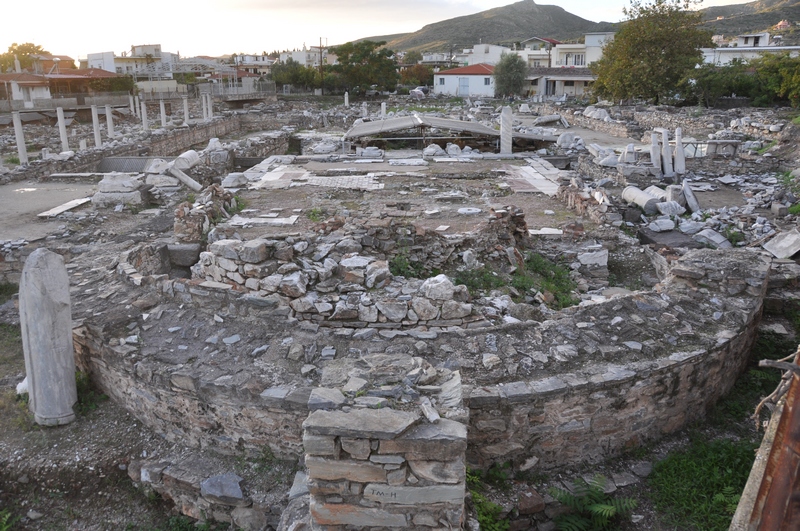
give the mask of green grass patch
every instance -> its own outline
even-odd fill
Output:
[[[800,115],[796,116],[797,117],[792,118],[791,123],[795,125],[800,125]]]
[[[652,500],[658,510],[665,514],[671,525],[704,531],[725,531],[729,527],[738,498],[744,487],[754,460],[754,452],[758,445],[754,442],[744,439],[736,441],[722,439],[713,441],[702,440],[695,435],[687,448],[672,453],[656,464],[649,480]]]
[[[5,159],[5,163],[10,164],[19,165],[20,161],[20,160],[18,156],[11,155],[13,156],[7,156]]]
[[[481,531],[507,531],[510,525],[509,520],[499,518],[502,511],[501,506],[492,502],[479,492],[471,491],[473,503]]]
[[[778,143],[775,139],[768,144],[757,151],[758,155],[762,155],[778,144]]]
[[[569,269],[552,262],[540,254],[530,253],[526,258],[524,271],[518,270],[512,277],[511,285],[521,291],[528,291],[534,289],[543,292],[550,292],[555,298],[554,308],[559,309],[574,305],[578,302],[573,296],[573,292],[576,288],[576,283],[570,278]]]
[[[798,203],[791,205],[788,209],[788,213],[794,215],[800,215],[800,203]]]
[[[3,323],[0,323],[0,378],[17,375],[25,372],[24,357],[21,335],[21,330],[19,326],[14,326]]]
[[[309,209],[306,213],[306,217],[311,221],[317,223],[323,221],[326,215],[325,211],[319,208],[315,208]]]
[[[155,527],[137,527],[129,524],[125,529],[128,531],[221,531],[229,528],[229,524],[205,522],[197,522],[186,516],[181,515],[170,517],[163,526]]]
[[[402,252],[393,257],[389,262],[389,268],[392,275],[397,276],[402,276],[408,278],[427,278],[427,272],[423,263],[410,260],[407,254]]]
[[[0,513],[0,531],[10,531],[14,529],[14,525],[19,519],[19,517],[13,517],[8,509],[3,509]]]
[[[457,272],[454,277],[454,283],[457,285],[465,285],[472,294],[481,291],[485,291],[502,287],[506,285],[507,281],[490,268],[484,266],[479,269],[466,270]]]

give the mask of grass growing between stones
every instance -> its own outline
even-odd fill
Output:
[[[108,396],[96,390],[88,375],[79,371],[76,374],[76,382],[78,401],[75,406],[75,412],[81,415],[85,415],[97,409],[102,402],[108,400]]]
[[[620,521],[631,513],[637,505],[636,499],[622,497],[618,498],[604,492],[604,487],[607,481],[605,477],[598,475],[588,482],[580,477],[573,484],[572,491],[555,488],[550,488],[550,494],[570,510],[566,513],[558,516],[554,519],[558,530],[568,531],[599,530],[615,529]]]
[[[723,531],[728,529],[741,493],[747,480],[754,458],[754,452],[758,444],[750,440],[742,439],[737,441],[721,439],[712,441],[703,440],[698,435],[694,435],[689,446],[681,451],[675,452],[656,464],[649,481],[652,492],[651,497],[657,509],[662,512],[671,525],[705,531]]]
[[[24,372],[24,357],[22,344],[20,327],[6,324],[0,322],[0,378],[15,376]]]
[[[17,284],[11,283],[0,283],[0,304],[3,304],[9,300],[17,293],[18,293],[19,287]]]

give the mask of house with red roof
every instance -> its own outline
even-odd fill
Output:
[[[434,81],[433,90],[434,94],[440,94],[464,97],[495,97],[495,87],[493,75],[494,66],[486,63],[478,64],[440,71],[434,74]]]

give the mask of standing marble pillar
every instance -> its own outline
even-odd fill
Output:
[[[189,120],[190,116],[189,111],[189,105],[188,96],[183,95],[185,96],[182,96],[183,112],[184,116],[184,122],[187,126],[189,124]]]
[[[21,164],[28,164],[27,148],[26,147],[20,113],[15,111],[16,112],[12,112],[12,120],[14,128],[19,160]]]
[[[651,135],[651,144],[650,149],[651,163],[655,169],[656,168],[660,170],[662,169],[661,162],[661,156],[659,143],[658,138],[658,134],[654,132]]]
[[[508,106],[504,106],[501,112],[500,121],[501,123],[500,154],[512,154],[512,127],[513,117],[511,108]]]
[[[367,118],[369,114],[369,113],[366,101],[365,103],[364,101],[362,104],[361,115],[362,113],[362,118]]]
[[[109,139],[114,137],[115,135],[113,117],[113,113],[111,105],[105,105],[106,118],[107,124],[107,136]]]
[[[19,294],[20,319],[29,396],[29,407],[37,423],[43,425],[56,425],[67,424],[75,419],[73,407],[77,400],[69,286],[69,281],[63,258],[59,255],[44,248],[39,248],[32,252],[26,261],[21,278]]]
[[[665,128],[656,128],[655,131],[661,134],[661,148],[662,170],[665,177],[674,177],[674,173],[672,161],[672,152],[669,143],[669,131]]]
[[[345,107],[349,107],[349,92],[346,91],[344,94],[344,105]]]
[[[682,140],[682,128],[678,127],[675,132],[675,136],[676,144],[674,152],[674,170],[677,175],[684,175],[686,172],[686,161],[685,152]]]
[[[134,107],[135,111],[135,115],[136,117],[140,117],[140,101],[138,96],[135,96],[135,103]]]
[[[213,119],[214,115],[213,106],[213,95],[211,94],[206,94],[207,98],[208,118],[209,120]]]
[[[146,102],[142,101],[141,102],[141,115],[142,125],[145,132],[149,131],[149,124],[147,114]]]
[[[134,99],[133,95],[129,95],[129,104],[131,115],[136,116],[135,102]]]
[[[69,151],[69,146],[66,125],[64,113],[63,108],[59,107],[57,109],[57,115],[59,132],[62,146],[62,152]]]
[[[102,146],[102,142],[100,130],[98,111],[97,105],[91,105],[91,112],[95,145],[98,149]]]
[[[167,125],[167,119],[164,100],[162,98],[159,102],[160,113],[161,127],[166,127]]]
[[[387,110],[387,106],[386,102],[382,102],[381,105],[381,118],[384,119],[386,118]]]

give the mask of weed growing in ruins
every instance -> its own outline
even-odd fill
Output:
[[[76,413],[82,415],[86,415],[90,412],[96,410],[102,402],[108,399],[108,396],[95,390],[94,386],[86,373],[78,371],[76,374],[76,382],[78,401],[75,406]]]
[[[510,486],[509,481],[511,478],[511,463],[509,461],[502,463],[494,463],[487,471],[485,477],[485,482],[494,487],[503,490],[507,490]]]
[[[758,445],[750,440],[725,440],[705,441],[695,434],[688,448],[672,453],[656,464],[648,482],[652,489],[652,498],[658,510],[664,512],[672,524],[682,527],[688,527],[710,531],[723,531],[728,529],[735,507],[736,493],[742,492],[754,460],[754,451]]]
[[[11,513],[7,509],[3,509],[0,513],[0,531],[9,531],[14,528],[14,524],[19,520],[19,517],[12,517]]]
[[[229,214],[232,215],[239,213],[246,208],[246,203],[244,199],[239,195],[234,195],[231,201],[231,206]]]
[[[709,415],[709,420],[713,425],[724,426],[736,426],[752,414],[754,409],[760,400],[771,393],[779,383],[781,376],[780,371],[758,367],[758,361],[762,359],[779,360],[795,351],[796,345],[794,341],[783,336],[769,331],[760,331],[751,352],[751,361],[745,373],[739,377],[728,395],[719,401]]]
[[[5,158],[5,163],[10,164],[18,165],[20,163],[20,159],[16,156],[9,156]]]
[[[496,289],[506,285],[506,281],[494,271],[487,267],[483,267],[479,269],[474,269],[456,272],[454,276],[454,283],[457,285],[465,285],[471,293],[487,290]]]
[[[393,276],[402,276],[408,278],[424,278],[426,277],[424,265],[419,262],[412,262],[409,258],[406,252],[401,252],[394,257],[389,262],[389,269]]]
[[[325,214],[323,210],[315,207],[311,209],[306,212],[306,217],[311,221],[316,223],[321,222],[324,218]]]
[[[539,291],[551,293],[555,299],[554,305],[556,309],[561,309],[578,303],[573,296],[573,292],[576,288],[576,283],[570,278],[569,269],[552,262],[540,254],[530,252],[525,261],[525,272],[517,272],[512,279],[512,284],[516,289],[525,290],[530,289],[531,284],[538,287]]]
[[[637,504],[636,500],[631,498],[616,498],[604,492],[604,487],[607,480],[603,476],[597,475],[589,483],[580,477],[573,484],[572,492],[563,489],[551,488],[549,493],[557,500],[569,508],[569,512],[555,518],[557,529],[565,531],[603,530],[614,528],[620,518],[631,513]]]
[[[127,531],[221,531],[228,528],[228,524],[204,522],[200,523],[195,521],[188,517],[182,515],[170,517],[163,527],[153,528],[138,528],[130,526],[125,527]]]
[[[765,153],[778,144],[777,140],[773,140],[769,144],[756,151],[760,155],[766,154]]]
[[[741,231],[737,230],[732,227],[728,226],[724,230],[723,234],[730,243],[735,246],[739,243],[745,241],[745,236]]]
[[[502,507],[490,501],[480,493],[473,490],[471,491],[472,499],[478,521],[482,531],[507,531],[510,525],[507,519],[500,519],[499,516],[502,511]]]
[[[800,215],[800,203],[797,203],[789,207],[788,212],[789,214],[796,215]]]
[[[0,283],[0,304],[3,304],[13,297],[17,292],[18,294],[19,287],[17,284],[11,283]]]

